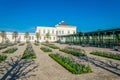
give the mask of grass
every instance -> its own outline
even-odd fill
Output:
[[[82,64],[78,64],[74,61],[72,61],[69,57],[65,57],[61,56],[58,54],[50,54],[48,55],[61,65],[72,73],[75,74],[89,73],[91,72],[91,68],[90,67],[88,63],[88,65]]]

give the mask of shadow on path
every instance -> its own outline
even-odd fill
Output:
[[[95,58],[87,57],[83,57],[79,59],[82,59],[91,63],[94,64],[94,65],[106,70],[110,72],[119,76],[120,76],[120,67],[119,69],[120,65],[120,64],[114,63],[111,61],[104,62],[104,61],[99,60]]]
[[[29,73],[32,72],[33,72],[37,69],[38,65],[36,65],[34,60],[24,60],[20,58],[22,57],[19,56],[14,57],[16,58],[15,61],[12,57],[8,60],[10,61],[5,61],[4,64],[3,63],[0,67],[0,75],[2,75],[2,77],[0,76],[1,79],[0,80],[7,80],[5,79],[11,80],[22,79],[26,79],[32,76],[37,76],[34,74]]]

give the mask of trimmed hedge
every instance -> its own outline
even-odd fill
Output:
[[[72,54],[72,55],[80,57],[81,56],[87,56],[85,54],[80,52],[76,50],[70,49],[60,49],[58,50],[66,53],[71,54]]]
[[[39,48],[44,52],[52,52],[52,50],[48,48],[43,47]]]
[[[0,63],[3,61],[5,61],[7,57],[6,55],[0,55]]]
[[[72,73],[75,74],[89,73],[91,72],[91,69],[88,63],[88,65],[81,64],[77,64],[74,60],[73,62],[69,57],[65,57],[61,56],[58,54],[50,54],[48,55],[61,65]]]
[[[8,53],[13,53],[17,50],[19,49],[17,48],[13,48],[9,49],[1,53],[7,53],[10,54]]]
[[[108,53],[104,52],[92,52],[89,54],[97,55],[98,56],[105,57],[113,59],[120,60],[120,53],[119,55],[115,54]]]

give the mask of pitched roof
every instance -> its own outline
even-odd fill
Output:
[[[60,21],[62,22],[58,22],[60,23],[55,26],[70,26],[68,24],[63,21]]]

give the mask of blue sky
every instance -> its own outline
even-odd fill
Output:
[[[120,0],[0,0],[0,30],[11,31],[27,32],[25,31],[33,32],[35,31],[35,27],[39,25],[42,26],[53,26],[63,20],[68,24],[77,26],[77,30],[80,31],[91,31],[99,29],[104,29],[120,27]]]

